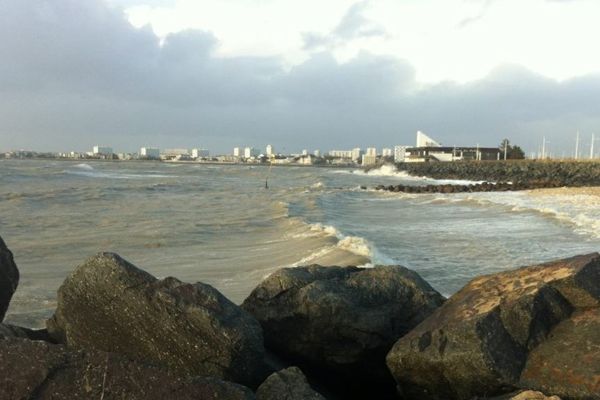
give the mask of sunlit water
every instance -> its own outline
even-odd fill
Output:
[[[13,252],[21,273],[21,281],[10,307],[7,321],[28,326],[42,326],[55,307],[56,290],[70,271],[92,254],[101,251],[113,251],[158,277],[175,276],[184,281],[202,281],[213,285],[235,302],[241,302],[264,277],[280,267],[316,263],[327,265],[401,264],[417,271],[444,295],[451,295],[474,276],[561,257],[600,250],[600,204],[596,196],[518,192],[467,194],[406,194],[360,190],[361,185],[372,187],[378,184],[425,184],[437,181],[411,177],[385,168],[367,173],[345,169],[181,164],[142,162],[103,162],[15,161],[0,161],[0,234]],[[264,187],[268,178],[269,190]]]

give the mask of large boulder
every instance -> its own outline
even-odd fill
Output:
[[[183,283],[173,277],[159,280],[112,253],[101,253],[89,259],[68,277],[58,291],[58,303],[56,313],[47,323],[48,332],[57,341],[74,347],[107,351],[122,354],[134,359],[167,366],[171,371],[188,376],[211,376],[257,387],[267,374],[263,369],[264,346],[261,327],[255,318],[234,304],[212,287],[201,283],[191,284]]]
[[[444,298],[414,272],[399,266],[368,268],[346,267],[324,267],[312,266],[282,269],[274,273],[261,283],[242,304],[242,308],[253,314],[260,322],[264,331],[266,347],[296,364],[313,371],[317,368],[326,372],[330,380],[332,373],[343,376],[343,382],[388,380],[393,390],[393,382],[385,366],[385,356],[395,341],[424,319],[443,303]]]
[[[12,252],[7,247],[1,236],[0,239],[0,322],[2,322],[9,306],[10,301],[19,283],[19,272],[14,260]]]
[[[576,312],[569,319],[562,322],[553,329],[547,340],[542,343],[531,352],[521,376],[520,386],[555,394],[566,398],[589,399],[600,399],[600,307]]]
[[[72,351],[61,345],[55,345],[40,341],[12,338],[0,340],[0,399],[68,400],[73,399],[101,399],[160,400],[169,399],[192,400],[251,400],[255,397],[248,388],[213,378],[183,378],[156,367],[136,362],[119,355],[96,351]]]
[[[296,367],[291,367],[274,373],[267,378],[263,384],[261,384],[256,393],[257,400],[325,400],[325,398],[317,392],[312,389],[302,371]]]
[[[557,396],[547,396],[541,392],[529,390],[520,391],[496,397],[489,400],[562,400]]]
[[[387,363],[402,393],[408,397],[443,399],[465,399],[477,396],[501,394],[511,391],[518,382],[529,352],[545,339],[555,325],[569,317],[575,308],[597,307],[600,296],[600,255],[595,253],[553,262],[476,278],[469,283],[417,327],[398,341],[388,355]]]

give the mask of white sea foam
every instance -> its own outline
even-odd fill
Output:
[[[421,182],[431,184],[444,184],[467,185],[472,185],[482,183],[483,181],[462,180],[446,179],[435,179],[424,176],[414,176],[410,175],[405,171],[399,171],[392,165],[383,165],[381,167],[367,171],[361,170],[354,170],[350,173],[357,175],[379,177],[388,177],[397,178],[406,181]]]
[[[90,171],[95,169],[90,165],[85,163],[81,163],[76,165],[75,164],[74,168],[83,169],[81,170],[86,170]]]

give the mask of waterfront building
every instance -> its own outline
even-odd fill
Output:
[[[205,149],[202,149],[194,148],[191,153],[191,157],[196,159],[200,158],[204,158],[209,157],[210,153],[209,150]]]
[[[351,150],[333,150],[329,151],[329,153],[330,156],[336,158],[347,158],[351,159],[353,154],[353,151]]]
[[[241,151],[240,147],[234,147],[233,152],[233,156],[236,157],[241,157]]]
[[[394,161],[397,162],[404,162],[406,158],[406,153],[408,146],[398,145],[394,147]]]
[[[316,157],[320,157],[321,155],[321,154],[320,150],[316,149],[318,150],[314,150],[313,155]]]
[[[251,147],[246,147],[244,150],[244,158],[248,158],[247,159],[258,157],[260,155],[260,151],[258,149]]]
[[[377,163],[377,157],[375,153],[375,155],[366,153],[368,154],[362,154],[362,158],[361,162],[363,166],[367,166],[376,165]]]
[[[365,155],[370,156],[377,156],[377,149],[373,147],[369,147],[371,148],[367,148],[366,151]]]
[[[266,146],[266,156],[270,158],[275,155],[273,146],[270,144]]]
[[[92,154],[95,156],[103,155],[106,156],[111,155],[113,154],[113,150],[112,147],[102,146],[95,145],[97,146],[93,146],[93,149]]]
[[[140,156],[144,158],[152,159],[156,159],[160,158],[160,151],[158,148],[142,147],[140,150]]]
[[[448,162],[464,160],[499,160],[501,151],[499,148],[495,147],[488,148],[484,147],[443,146],[422,132],[418,130],[416,141],[417,146],[413,147],[401,146],[396,147],[397,151],[395,157],[395,162]]]
[[[352,151],[352,157],[351,157],[354,162],[358,162],[360,160],[363,153],[361,149],[362,148],[354,148]]]
[[[382,151],[382,157],[390,157],[394,155],[394,151],[390,148],[383,148]]]
[[[307,152],[309,151],[305,149],[303,150],[302,151],[302,156],[306,156],[310,153]]]

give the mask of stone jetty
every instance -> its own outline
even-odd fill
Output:
[[[115,399],[297,400],[348,399],[478,399],[519,400],[600,399],[600,253],[581,255],[476,278],[446,300],[415,272],[400,266],[378,266],[374,268],[306,266],[279,270],[264,280],[239,307],[212,287],[202,283],[185,283],[173,278],[158,279],[113,253],[100,253],[81,263],[58,290],[57,310],[41,331],[0,323],[0,399],[70,399],[74,398]],[[0,238],[0,300],[5,311],[16,288],[19,274],[12,253]]]

